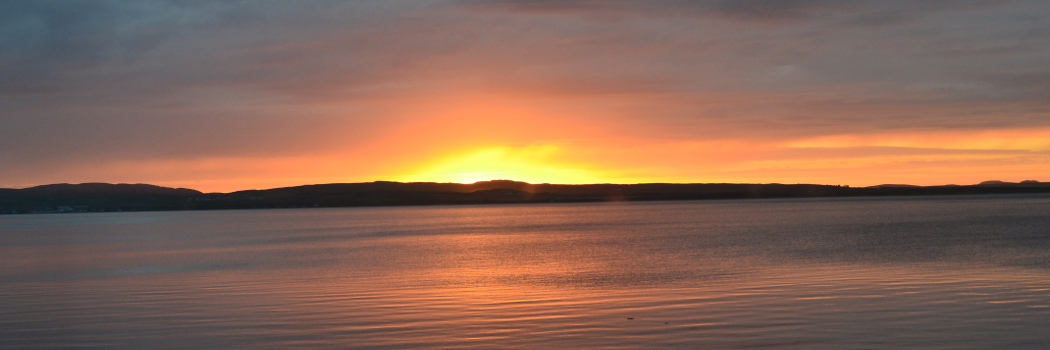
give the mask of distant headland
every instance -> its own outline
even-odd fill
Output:
[[[1024,181],[1017,183],[989,181],[974,185],[915,186],[890,184],[866,187],[802,184],[739,184],[717,183],[689,184],[656,183],[640,184],[586,184],[582,185],[536,184],[507,180],[492,180],[469,184],[416,182],[412,183],[388,182],[321,184],[226,193],[203,193],[192,189],[163,187],[145,184],[119,184],[97,183],[45,185],[21,189],[0,189],[0,214],[143,211],[335,207],[426,205],[541,203],[683,200],[832,197],[956,195],[1050,193],[1050,182]]]

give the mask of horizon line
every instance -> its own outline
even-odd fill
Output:
[[[576,184],[558,183],[537,183],[508,179],[491,179],[489,180],[481,180],[469,183],[457,182],[411,181],[411,182],[380,180],[361,182],[306,183],[297,185],[246,189],[227,192],[206,192],[187,187],[173,187],[141,182],[136,183],[118,182],[101,182],[97,181],[77,183],[71,183],[63,182],[37,185],[19,188],[6,188],[0,187],[0,189],[17,190],[23,190],[47,186],[66,185],[76,186],[97,184],[102,185],[141,185],[161,187],[166,188],[191,190],[203,193],[231,193],[247,191],[261,191],[286,188],[293,188],[307,186],[314,186],[352,184],[388,183],[409,184],[438,184],[461,185],[472,185],[496,182],[509,182],[532,185],[577,186],[604,185],[737,185],[802,185],[856,188],[872,188],[893,186],[906,187],[932,187],[993,185],[1046,184],[1050,185],[1050,183],[1037,180],[1025,180],[1014,182],[995,180],[988,180],[973,184],[914,185],[906,183],[889,183],[867,186],[857,186],[837,184],[795,183],[770,182],[766,183],[728,182],[648,182],[626,183],[580,183]]]

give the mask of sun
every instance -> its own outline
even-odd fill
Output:
[[[495,146],[476,148],[470,151],[438,159],[423,166],[411,175],[405,176],[400,180],[411,182],[442,182],[465,183],[501,179],[538,183],[578,184],[600,182],[600,177],[593,171],[589,171],[579,164],[568,164],[557,161],[555,156],[560,151],[557,145],[538,145],[534,146],[517,147]]]

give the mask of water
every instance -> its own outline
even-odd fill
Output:
[[[743,349],[756,348],[801,349],[1046,349],[1050,345],[1050,226],[1050,195],[950,197],[774,200],[386,208],[31,215],[0,217],[0,348],[125,348],[186,349],[209,348],[345,348],[376,349],[460,348]]]

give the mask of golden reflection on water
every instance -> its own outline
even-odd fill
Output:
[[[576,286],[570,287],[495,278],[478,278],[478,274],[493,276],[542,273],[530,267],[510,267],[496,263],[424,276],[401,276],[410,280],[391,280],[381,286],[356,280],[317,279],[302,286],[317,297],[301,303],[310,306],[295,313],[306,315],[342,315],[348,323],[339,329],[352,334],[368,334],[353,344],[410,348],[422,344],[484,349],[498,343],[501,348],[569,347],[576,348],[672,348],[703,345],[715,347],[744,348],[765,346],[803,348],[819,345],[832,348],[933,346],[916,340],[886,338],[897,334],[926,335],[964,340],[976,349],[1001,343],[1002,339],[987,339],[988,326],[1033,329],[1050,324],[1046,274],[1020,269],[990,269],[949,272],[934,266],[919,267],[797,266],[768,270],[709,283],[620,288]],[[1027,333],[1028,340],[1040,343],[1047,340],[1044,334]]]
[[[974,218],[990,213],[997,220],[1016,209],[999,202],[755,202],[436,208],[121,215],[112,217],[114,224],[55,226],[45,220],[24,234],[1,236],[0,348],[572,348],[572,349],[760,348],[822,349],[910,348],[1046,349],[1050,336],[1050,270],[1045,265],[1023,265],[1047,256],[1039,251],[1043,216],[1014,217],[1015,226],[1000,221],[979,231],[983,222]],[[115,218],[153,215],[156,220],[140,224],[116,222]],[[1045,203],[1021,202],[1028,209]]]

